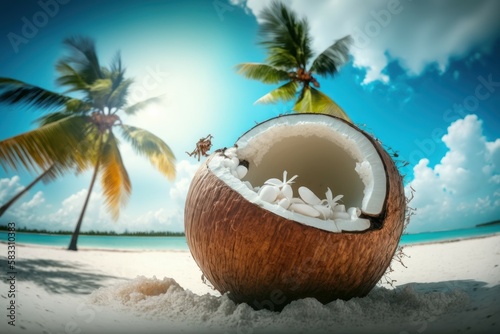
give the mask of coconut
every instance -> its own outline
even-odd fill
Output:
[[[257,309],[264,307],[273,310],[280,310],[291,301],[312,296],[324,304],[334,300],[365,296],[383,276],[393,257],[403,230],[406,204],[401,176],[390,156],[376,140],[359,128],[339,118],[322,114],[291,114],[274,118],[259,124],[241,136],[232,148],[217,151],[208,158],[197,171],[190,185],[185,206],[185,229],[188,246],[194,259],[204,275],[216,289],[236,302],[245,302]]]

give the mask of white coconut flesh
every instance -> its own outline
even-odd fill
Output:
[[[370,140],[361,132],[343,121],[325,115],[311,114],[298,114],[275,118],[260,124],[246,133],[239,139],[234,147],[226,150],[224,155],[214,157],[209,163],[209,168],[220,179],[250,202],[285,218],[313,227],[332,232],[362,231],[370,228],[370,221],[360,215],[376,216],[382,211],[386,196],[386,174],[381,158]],[[248,169],[239,162],[248,161]]]

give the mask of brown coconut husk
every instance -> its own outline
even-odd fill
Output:
[[[234,302],[245,302],[257,309],[264,307],[273,310],[280,310],[291,301],[312,296],[324,304],[337,299],[347,299],[365,296],[379,281],[390,264],[398,245],[403,230],[406,201],[401,177],[392,159],[379,143],[361,129],[356,128],[367,136],[377,150],[385,167],[387,178],[387,195],[381,213],[371,217],[371,229],[361,232],[333,233],[292,221],[266,210],[248,201],[213,174],[208,167],[209,158],[199,169],[193,178],[187,197],[185,208],[185,229],[188,246],[193,257],[205,276],[220,293],[227,293]]]

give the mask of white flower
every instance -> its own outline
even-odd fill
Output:
[[[328,189],[327,187],[327,192],[325,193],[326,197],[327,198],[322,201],[322,204],[326,204],[329,208],[333,210],[334,207],[338,205],[337,201],[338,201],[343,198],[343,195],[337,195],[334,199],[333,196],[332,192],[329,187]]]
[[[287,172],[286,169],[283,173],[283,181],[276,178],[272,178],[267,180],[264,184],[273,185],[278,187],[281,189],[283,186],[292,184],[294,181],[298,176],[296,175],[291,178],[292,179],[287,180]]]
[[[276,178],[272,178],[268,180],[264,183],[266,185],[273,186],[277,187],[280,191],[278,195],[278,199],[286,198],[289,200],[291,200],[293,196],[293,191],[291,187],[291,185],[298,176],[294,175],[293,177],[288,180],[287,179],[287,172],[286,169],[283,173],[283,180],[280,180]]]

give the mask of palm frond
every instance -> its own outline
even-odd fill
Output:
[[[66,167],[68,166],[61,165],[57,163],[52,164],[47,170],[45,170],[41,178],[41,181],[45,184],[47,184],[53,181],[62,176],[70,170]]]
[[[326,95],[314,88],[309,86],[305,86],[300,98],[295,105],[293,109],[297,112],[302,113],[320,113],[332,115],[343,119],[352,123],[352,122],[345,112],[332,100]]]
[[[75,36],[65,39],[63,42],[69,49],[70,54],[62,59],[62,61],[68,64],[77,71],[86,83],[93,83],[94,81],[102,78],[101,67],[96,52],[95,43],[91,38],[79,36]]]
[[[53,108],[59,107],[65,104],[70,98],[64,95],[47,90],[21,81],[9,78],[0,78],[0,102],[11,104],[23,103],[30,107]]]
[[[271,65],[288,69],[293,68],[305,68],[308,60],[312,57],[311,40],[308,23],[306,19],[299,19],[296,14],[285,5],[278,1],[273,1],[270,6],[266,7],[259,15],[261,21],[259,33],[261,39],[260,43],[268,50],[269,56],[267,60]]]
[[[99,159],[99,155],[100,153],[98,145],[96,145],[100,140],[103,135],[100,131],[96,125],[90,122],[90,117],[86,116],[87,122],[82,130],[83,139],[79,142],[78,147],[78,152],[74,152],[73,160],[74,158],[78,162],[74,164],[75,172],[80,173],[90,168],[94,167]],[[104,135],[106,139],[107,134]]]
[[[112,85],[112,83],[111,79],[106,78],[104,79],[98,79],[93,82],[89,89],[91,93],[95,93],[96,95],[101,96],[106,95],[111,93]]]
[[[36,119],[35,122],[41,127],[42,127],[51,123],[57,122],[66,118],[74,116],[74,114],[67,112],[64,109],[63,111],[59,111],[46,114]]]
[[[131,191],[131,183],[129,177],[122,160],[118,145],[119,144],[117,139],[111,131],[109,134],[101,154],[101,183],[105,199],[105,203],[111,214],[114,220],[118,219],[120,206],[124,206],[129,198]]]
[[[175,157],[169,146],[162,140],[147,130],[127,125],[121,125],[122,133],[123,137],[129,142],[137,153],[148,158],[153,166],[157,169],[165,176],[172,180],[175,178],[176,171],[175,168]]]
[[[310,72],[318,74],[324,76],[332,76],[337,73],[340,67],[346,63],[349,58],[349,48],[353,41],[353,39],[349,36],[345,36],[330,46],[319,55],[315,59],[311,65]]]
[[[111,81],[113,82],[112,87],[113,91],[109,96],[107,102],[108,107],[115,108],[119,109],[126,105],[127,101],[127,97],[129,90],[129,88],[133,82],[133,79],[123,79],[119,85],[115,85],[115,80]]]
[[[300,84],[295,81],[291,81],[273,90],[256,101],[255,104],[259,103],[263,104],[276,103],[280,101],[286,102],[291,100],[295,98],[297,93],[297,89],[299,88]]]
[[[64,86],[68,87],[66,93],[78,91],[86,92],[90,87],[91,82],[86,82],[84,78],[72,66],[63,60],[59,60],[56,65],[56,69],[59,73],[58,79],[57,77],[56,82],[59,86]]]
[[[152,97],[138,102],[123,109],[124,112],[128,115],[134,115],[149,105],[153,103],[157,103],[161,101],[161,99],[158,95],[157,97]]]
[[[106,105],[107,100],[111,92],[112,86],[112,80],[105,78],[107,79],[97,79],[91,86],[89,92],[89,96],[92,102],[93,107],[98,109],[103,110]]]
[[[76,114],[81,113],[79,114],[84,114],[92,110],[92,106],[91,103],[78,99],[73,98],[67,101],[65,107],[65,112],[70,113]]]
[[[85,125],[87,121],[85,117],[79,116],[71,116],[73,117],[62,118],[31,131],[0,141],[0,164],[6,172],[8,168],[18,171],[21,166],[31,172],[36,171],[40,169],[44,170],[54,163],[58,163],[61,167],[73,168],[76,164],[80,169],[84,169],[87,161],[79,149],[79,144],[85,139]]]
[[[302,66],[297,63],[295,56],[287,50],[283,48],[274,48],[271,50],[269,50],[267,59],[265,60],[274,66],[280,66],[285,68],[289,70],[294,70]]]
[[[242,75],[247,78],[251,79],[258,80],[264,83],[274,84],[289,79],[289,75],[287,71],[283,70],[267,64],[259,63],[243,63],[235,66],[238,74]]]
[[[123,66],[121,58],[121,54],[119,50],[113,58],[110,67],[111,78],[113,82],[113,90],[114,90],[120,85],[121,85],[124,79],[125,72],[125,68]]]

